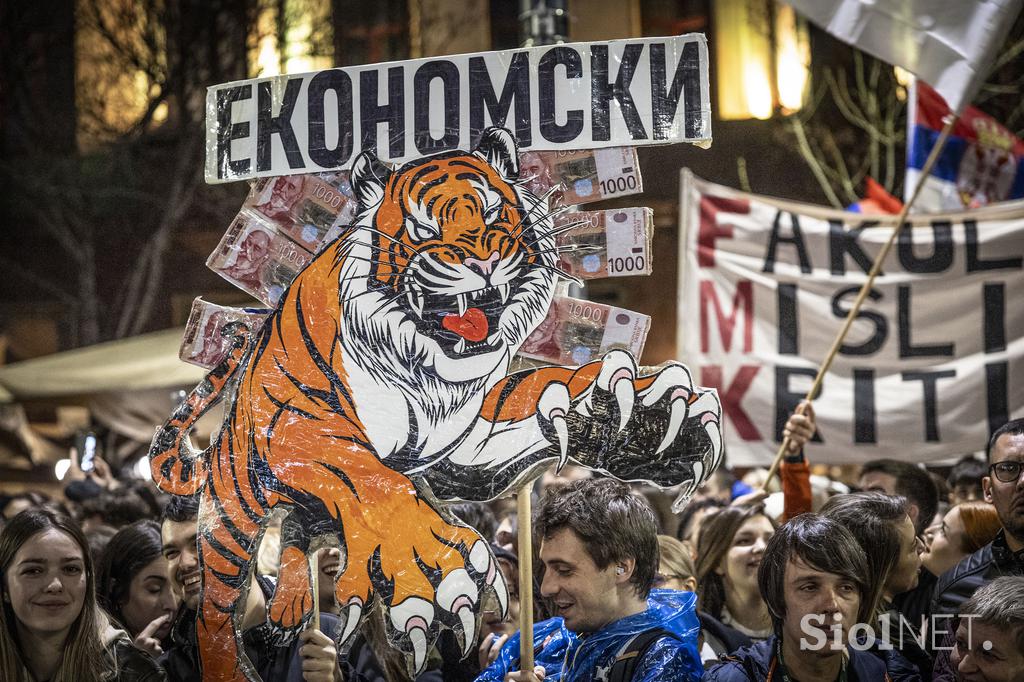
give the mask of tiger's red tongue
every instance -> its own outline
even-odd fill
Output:
[[[478,342],[484,340],[488,333],[488,321],[485,314],[478,308],[468,308],[464,315],[459,315],[455,313],[449,313],[442,319],[442,326],[452,332],[471,342]]]

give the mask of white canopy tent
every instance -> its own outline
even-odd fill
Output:
[[[181,390],[189,390],[202,380],[206,370],[180,361],[178,351],[183,334],[183,329],[172,329],[104,343],[0,367],[0,410],[12,417],[0,422],[0,428],[9,436],[20,433],[21,451],[34,464],[42,464],[66,455],[39,435],[40,430],[52,436],[53,426],[31,430],[20,404],[77,405],[86,405],[93,420],[139,446],[148,444],[156,428],[167,419],[175,405]],[[196,431],[197,438],[207,437],[220,421],[219,409],[199,422]],[[36,437],[24,438],[25,433],[32,433]],[[5,459],[10,460],[14,453],[8,452]]]

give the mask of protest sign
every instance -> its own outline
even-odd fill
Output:
[[[880,456],[924,463],[984,449],[990,430],[1024,411],[1024,308],[1012,302],[1024,283],[1024,202],[1015,202],[964,213],[914,217],[898,239],[823,384],[815,406],[820,434],[808,451],[816,462],[853,463]],[[696,382],[718,388],[726,418],[726,448],[731,465],[765,465],[770,463],[787,416],[807,391],[873,261],[894,226],[895,218],[863,216],[753,195],[705,182],[686,171],[682,175],[678,351],[694,369]]]
[[[207,92],[206,179],[209,183],[349,168],[361,151],[372,151],[385,161],[400,163],[429,154],[473,148],[486,128],[493,125],[512,129],[522,150],[574,150],[680,142],[710,143],[711,135],[707,49],[704,35],[567,44],[413,60],[254,79],[213,86]]]
[[[291,201],[253,203],[238,216],[210,262],[227,278],[275,306],[258,331],[241,319],[219,325],[229,340],[229,352],[156,434],[149,455],[154,482],[168,494],[200,496],[199,539],[203,568],[198,638],[204,679],[235,682],[257,675],[240,644],[245,593],[261,535],[271,518],[282,518],[279,579],[265,612],[276,641],[291,641],[312,617],[317,574],[308,562],[321,547],[338,546],[345,561],[333,583],[341,620],[338,645],[350,643],[364,615],[380,619],[389,644],[405,655],[411,677],[422,672],[441,629],[451,629],[465,656],[475,650],[480,611],[488,600],[504,616],[510,593],[487,540],[455,518],[440,501],[493,499],[533,479],[548,465],[576,464],[628,481],[645,481],[663,488],[678,487],[677,509],[713,472],[722,455],[721,410],[715,391],[696,386],[686,366],[672,362],[642,372],[627,347],[639,352],[648,324],[625,311],[567,300],[549,323],[574,345],[573,364],[509,372],[511,360],[549,313],[559,276],[556,216],[562,212],[522,183],[515,137],[505,128],[488,128],[472,151],[440,152],[392,170],[370,151],[359,154],[347,179],[357,206],[354,221],[286,276],[265,277],[277,254],[272,248],[276,220],[292,220]],[[187,437],[196,419],[224,400],[224,426],[208,450],[195,450]],[[310,197],[318,208],[342,208],[326,195],[294,186],[289,195]]]

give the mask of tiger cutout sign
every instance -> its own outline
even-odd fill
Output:
[[[475,648],[482,601],[494,599],[504,615],[510,594],[486,540],[445,511],[442,500],[491,501],[528,481],[548,465],[572,463],[625,480],[680,487],[680,504],[711,474],[722,456],[721,409],[715,390],[694,386],[686,366],[670,362],[645,375],[629,353],[615,349],[598,361],[576,367],[547,366],[509,374],[510,363],[520,345],[547,314],[559,274],[552,212],[546,197],[534,195],[520,182],[516,141],[508,129],[485,129],[473,151],[446,151],[391,168],[367,150],[354,161],[350,180],[359,207],[354,223],[310,261],[293,280],[258,333],[231,325],[232,351],[187,398],[154,438],[149,459],[156,484],[167,493],[200,497],[198,540],[203,570],[197,630],[204,680],[258,679],[241,645],[241,612],[263,530],[271,517],[284,516],[279,575],[266,617],[283,642],[296,635],[312,616],[312,583],[308,555],[325,537],[340,546],[344,562],[334,584],[342,621],[339,647],[350,642],[372,603],[379,603],[390,643],[406,654],[409,671],[420,672],[442,628],[452,628],[465,656]],[[188,434],[199,417],[224,400],[224,423],[208,450],[192,447]]]

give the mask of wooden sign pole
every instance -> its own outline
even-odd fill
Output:
[[[527,483],[519,491],[517,495],[518,519],[518,535],[520,623],[520,671],[532,671],[534,666],[533,615],[533,583],[532,570],[533,566],[532,533],[531,484]]]

